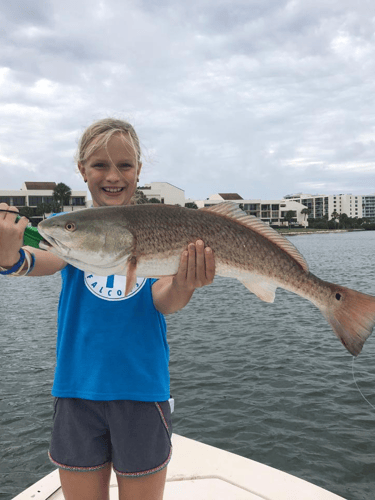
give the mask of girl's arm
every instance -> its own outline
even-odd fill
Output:
[[[212,283],[215,275],[215,267],[213,251],[209,247],[205,248],[203,241],[199,240],[194,244],[189,244],[187,251],[183,252],[177,274],[173,276],[164,277],[155,282],[152,288],[153,299],[156,309],[163,314],[170,314],[179,310],[186,306],[193,294],[195,289]]]
[[[15,213],[3,212],[0,211],[0,266],[6,269],[10,269],[19,261],[20,257],[19,251],[22,246],[24,233],[26,227],[28,223],[27,219],[23,217],[16,223],[18,211],[17,207],[10,207],[4,203],[0,203],[0,209],[5,210],[9,210]],[[35,264],[34,268],[27,276],[40,276],[53,274],[65,267],[66,262],[51,253],[38,249],[25,246],[24,249],[35,255]],[[26,261],[21,268],[26,270],[27,265]],[[21,275],[24,273],[21,270]]]

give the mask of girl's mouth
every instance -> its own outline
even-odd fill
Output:
[[[110,194],[117,194],[123,191],[126,188],[122,188],[124,187],[119,188],[103,187],[102,189],[105,193]]]

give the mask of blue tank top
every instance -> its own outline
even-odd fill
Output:
[[[57,397],[73,397],[92,400],[116,400],[163,401],[169,399],[169,349],[166,336],[166,323],[163,315],[156,310],[152,299],[151,286],[156,280],[140,278],[130,294],[125,298],[126,277],[122,276],[101,277],[79,270],[68,264],[61,272],[62,286],[58,310],[58,332],[56,353],[57,359],[52,394]]]

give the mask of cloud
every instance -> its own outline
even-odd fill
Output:
[[[75,173],[73,157],[79,135],[94,119],[113,115],[133,121],[147,155],[140,182],[166,181],[185,189],[187,197],[205,198],[215,192],[238,192],[247,198],[276,198],[303,188],[318,186],[331,192],[352,192],[354,185],[360,194],[375,192],[373,164],[374,152],[374,29],[375,7],[366,2],[307,0],[278,1],[242,0],[213,2],[208,0],[184,2],[137,0],[68,1],[52,2],[1,2],[0,22],[4,29],[4,40],[0,47],[0,153],[14,163],[0,161],[1,188],[16,189],[26,180],[46,180],[63,181],[77,189],[85,188]]]

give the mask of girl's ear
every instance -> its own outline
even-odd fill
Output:
[[[82,176],[85,183],[87,183],[86,171],[84,165],[83,167],[82,163],[78,162],[78,168]]]
[[[142,163],[140,162],[138,163],[137,176],[137,182],[139,182],[139,178],[141,171],[142,167]]]

